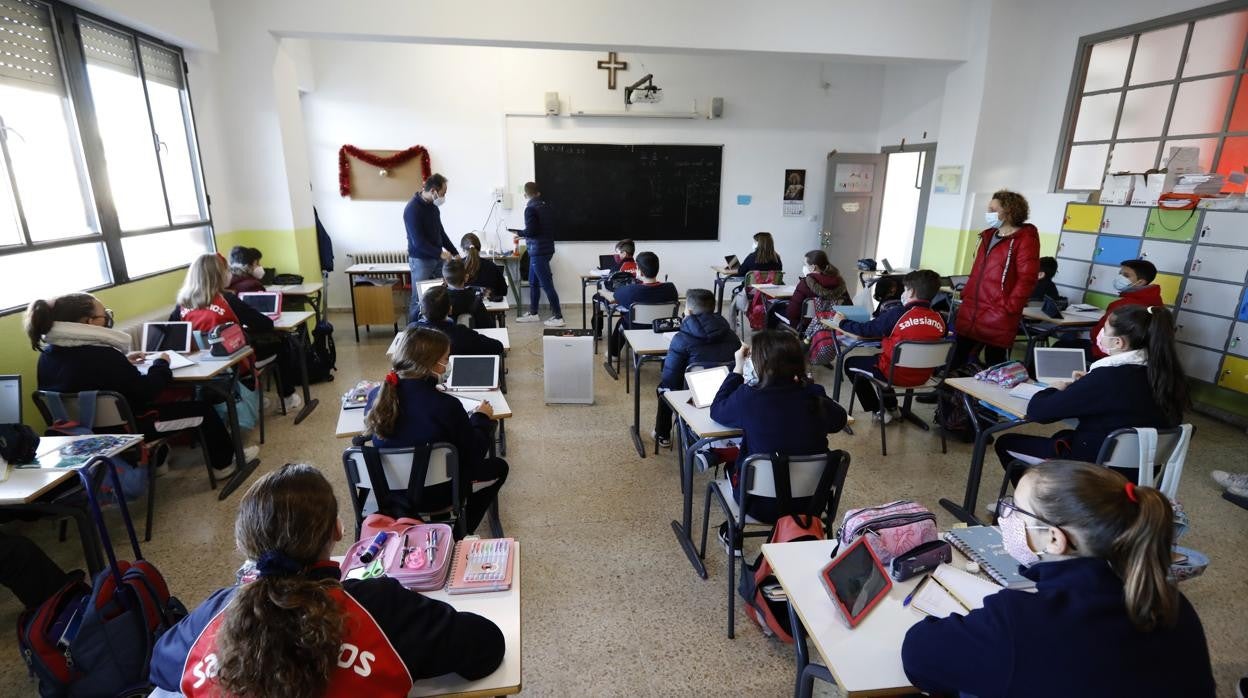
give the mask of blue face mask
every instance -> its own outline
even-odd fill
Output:
[[[752,358],[747,357],[743,365],[743,370],[742,374],[745,382],[748,385],[754,386],[758,384],[759,380],[753,363]]]
[[[1117,292],[1121,293],[1133,287],[1135,285],[1131,281],[1121,274],[1114,278],[1112,283],[1113,287]]]
[[[985,222],[989,228],[998,228],[1001,226],[1002,220],[1000,216],[997,212],[990,211],[985,213]]]

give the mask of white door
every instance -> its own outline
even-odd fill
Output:
[[[1186,283],[1183,295],[1179,302],[1179,308],[1226,317],[1232,317],[1236,310],[1240,288],[1226,283],[1189,278]]]
[[[1091,260],[1096,247],[1096,235],[1070,232],[1062,232],[1057,252],[1057,257],[1062,258],[1080,260]]]
[[[879,225],[887,163],[887,155],[875,153],[836,153],[829,155],[823,224],[829,238],[827,253],[832,263],[842,270],[853,269],[857,260],[873,256],[877,246]]]
[[[1119,267],[1115,266],[1101,265],[1093,265],[1090,274],[1088,282],[1088,290],[1115,296],[1119,294],[1113,286],[1113,281],[1119,274]]]
[[[1210,383],[1215,382],[1217,377],[1222,354],[1217,352],[1178,342],[1177,348],[1185,373],[1191,378]]]
[[[1209,247],[1201,245],[1197,247],[1195,252],[1190,270],[1192,276],[1202,278],[1214,279],[1236,283],[1243,283],[1248,269],[1248,249],[1237,249],[1221,247]]]
[[[1225,318],[1184,311],[1180,311],[1176,317],[1176,337],[1181,341],[1222,352],[1227,343],[1227,338],[1233,321],[1229,318]]]
[[[1248,247],[1248,213],[1220,211],[1205,211],[1199,236],[1199,241],[1204,244],[1227,245],[1233,246]]]
[[[1085,288],[1092,265],[1088,262],[1068,259],[1058,259],[1058,270],[1054,278],[1055,284]]]
[[[1248,357],[1248,322],[1237,322],[1233,328],[1228,346],[1228,351],[1239,356]]]
[[[1127,207],[1105,206],[1101,227],[1101,232],[1107,234],[1138,237],[1142,236],[1148,215],[1149,209],[1144,207]]]
[[[1179,274],[1185,273],[1191,244],[1162,241],[1149,238],[1142,241],[1140,257],[1154,264],[1159,272]]]

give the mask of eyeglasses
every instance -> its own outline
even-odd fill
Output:
[[[998,500],[997,513],[998,519],[1004,519],[1008,518],[1015,512],[1039,521],[1053,528],[1061,528],[1055,523],[1017,506],[1013,496],[1006,496]]]
[[[102,315],[92,315],[89,319],[93,320],[101,318],[105,320],[104,326],[111,329],[114,325],[114,312],[110,309],[105,308]]]

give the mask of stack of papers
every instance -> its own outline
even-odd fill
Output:
[[[196,364],[196,362],[181,354],[173,352],[168,352],[167,355],[169,361],[170,369],[175,370]],[[155,359],[159,357],[159,354],[149,354],[144,361],[135,365],[140,373],[146,375]]]
[[[1002,587],[982,577],[968,573],[948,564],[942,564],[926,579],[921,582],[922,586],[912,600],[911,605],[923,612],[938,618],[943,618],[956,613],[963,616],[973,610],[983,608],[986,597],[1001,591]]]
[[[1189,174],[1181,175],[1171,191],[1180,194],[1194,194],[1202,196],[1213,196],[1219,194],[1223,187],[1225,177],[1218,173],[1207,173],[1203,174]]]
[[[1029,400],[1035,395],[1049,387],[1039,383],[1026,382],[1017,385],[1008,392],[1011,397]]]

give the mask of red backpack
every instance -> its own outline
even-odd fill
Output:
[[[783,284],[783,271],[754,271],[747,274],[747,287],[744,292],[748,294],[748,302],[747,317],[752,330],[761,330],[765,327],[767,308],[767,298],[762,294],[753,292],[750,286],[758,284]]]

